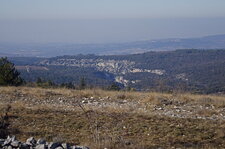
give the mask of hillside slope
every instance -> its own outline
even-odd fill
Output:
[[[115,149],[123,148],[132,149],[137,148],[141,149],[156,148],[225,148],[224,134],[225,126],[225,96],[178,94],[144,93],[136,92],[117,92],[98,90],[79,90],[57,89],[48,89],[21,87],[0,87],[0,115],[4,115],[6,111],[10,121],[10,131],[12,135],[16,135],[21,141],[31,136],[38,138],[44,138],[48,141],[53,140],[58,140],[73,143],[86,145],[94,149],[111,148]]]
[[[57,83],[73,82],[73,83],[78,85],[81,78],[84,77],[87,84],[95,86],[104,87],[108,86],[113,82],[117,82],[122,87],[131,87],[140,90],[147,90],[170,91],[179,89],[180,90],[204,93],[216,93],[225,91],[225,50],[176,50],[178,51],[160,52],[151,52],[140,54],[129,55],[107,56],[85,55],[67,56],[63,56],[45,59],[41,58],[31,59],[33,58],[13,58],[11,59],[17,66],[23,77],[28,81],[36,81],[37,77],[43,78],[46,80],[51,80]]]

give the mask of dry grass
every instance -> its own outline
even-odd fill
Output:
[[[76,90],[72,90],[64,88],[48,89],[29,87],[0,87],[0,93],[5,94],[20,93],[24,95],[31,95],[35,97],[39,97],[41,98],[51,96],[55,96],[60,95],[58,96],[75,97],[79,98],[86,97],[92,97],[96,98],[100,97],[104,98],[105,97],[109,97],[112,99],[119,99],[134,100],[138,100],[142,102],[153,102],[160,97],[161,98],[175,99],[176,100],[187,102],[195,101],[200,103],[200,104],[204,103],[208,104],[207,103],[211,104],[212,103],[219,106],[224,106],[225,104],[225,95],[202,95],[185,93],[181,94],[171,94],[152,92],[138,92],[118,91],[108,91],[100,89],[96,89]]]
[[[149,95],[161,95],[158,93],[153,93],[135,92],[117,91],[108,91],[100,89],[95,89],[77,90],[72,90],[64,88],[48,89],[29,87],[0,87],[0,92],[6,94],[16,93],[20,92],[22,94],[27,95],[31,95],[36,97],[40,97],[44,96],[45,97],[51,95],[61,95],[69,97],[110,97],[113,99],[117,99],[122,97],[124,99],[134,99],[136,100],[137,98],[142,99],[149,97]],[[165,95],[167,94],[162,94]]]
[[[88,111],[89,117],[88,119],[82,111],[78,110],[73,112],[69,112],[58,110],[50,110],[46,107],[28,109],[14,104],[12,110],[9,114],[11,117],[11,127],[20,129],[18,132],[11,132],[21,140],[25,140],[27,137],[32,136],[44,138],[48,140],[52,140],[56,138],[61,138],[65,141],[72,143],[87,145],[93,148],[122,148],[120,147],[129,148],[152,148],[163,147],[167,148],[176,147],[182,147],[203,148],[206,146],[218,148],[220,147],[224,147],[224,133],[220,133],[225,130],[225,123],[217,123],[204,120],[182,119],[171,118],[151,116],[144,116],[136,114],[122,113],[104,113]]]
[[[15,135],[22,141],[31,136],[38,138],[44,138],[48,140],[56,140],[90,146],[93,149],[107,148],[110,149],[122,148],[133,149],[164,148],[225,148],[225,121],[217,121],[198,119],[181,118],[152,115],[149,112],[144,114],[136,109],[128,109],[108,108],[96,109],[84,106],[84,109],[75,105],[73,110],[65,110],[62,106],[36,105],[26,104],[22,101],[10,102],[12,108],[9,113],[11,125],[11,133]],[[82,98],[84,97],[105,98],[105,100],[138,102],[142,105],[170,105],[177,101],[184,103],[196,105],[212,105],[216,108],[224,108],[225,96],[207,95],[177,94],[175,95],[171,94],[153,93],[131,92],[105,91],[99,89],[87,90],[50,89],[19,87],[0,87],[0,99],[6,97],[10,99],[20,97],[28,97],[40,99],[44,99],[52,97]],[[213,115],[215,111],[210,110],[206,111],[199,111],[199,115]],[[0,101],[0,115],[4,114],[3,110],[7,103]]]

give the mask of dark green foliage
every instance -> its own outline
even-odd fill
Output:
[[[118,91],[122,88],[118,87],[120,86],[115,83],[113,83],[108,87],[108,90],[110,90]]]
[[[37,86],[40,87],[46,88],[51,87],[56,87],[57,86],[54,82],[50,80],[46,81],[39,77],[38,76],[36,83]]]
[[[14,64],[7,60],[9,59],[5,58],[0,58],[0,85],[5,86],[9,85],[10,86],[17,86],[22,84],[23,82],[22,78],[20,77],[20,73],[15,69]]]
[[[50,70],[30,70],[30,73],[29,73],[25,70],[20,70],[22,77],[26,79],[27,81],[32,82],[36,82],[38,77],[43,79],[44,80],[51,80],[57,84],[59,85],[62,84],[67,84],[71,82],[71,83],[79,88],[81,81],[80,77],[81,78],[85,78],[85,81],[86,85],[93,85],[99,87],[105,86],[105,87],[111,84],[112,83],[111,79],[110,81],[100,77],[93,68],[82,68],[76,67],[58,66],[48,66],[47,68]]]
[[[71,82],[67,83],[63,83],[59,86],[62,87],[64,87],[70,89],[75,89],[75,87],[73,83]]]
[[[42,79],[39,77],[38,76],[36,83],[37,85],[43,83]]]
[[[87,85],[86,84],[85,78],[82,77],[80,81],[79,89],[85,89]]]

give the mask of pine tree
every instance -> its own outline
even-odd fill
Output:
[[[18,72],[14,66],[14,64],[7,60],[9,59],[6,58],[0,58],[0,86],[8,86],[6,85],[13,86],[17,86],[22,84],[23,82],[22,78],[20,77],[20,73]]]

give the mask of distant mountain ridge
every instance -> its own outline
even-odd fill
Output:
[[[59,43],[37,44],[18,44],[4,43],[0,43],[0,53],[4,53],[5,56],[22,57],[20,56],[29,57],[50,57],[67,55],[86,54],[109,55],[134,54],[147,52],[152,51],[169,51],[179,49],[225,49],[225,34],[221,34],[223,35],[218,35],[208,36],[197,38],[175,38],[167,39],[151,40],[141,41],[122,43],[100,44],[77,44],[69,43],[71,44]]]

